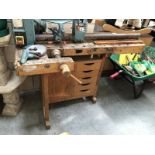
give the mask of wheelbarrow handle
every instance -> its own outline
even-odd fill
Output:
[[[113,73],[115,74],[110,75],[110,79],[113,79],[119,75],[119,74],[123,72],[123,70],[118,70],[120,71]]]

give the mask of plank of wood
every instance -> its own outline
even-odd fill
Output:
[[[44,56],[46,57],[38,60],[29,60],[24,64],[22,65],[19,63],[21,55],[21,50],[16,50],[15,59],[15,63],[17,74],[21,76],[36,75],[46,74],[51,73],[60,72],[60,65],[62,64],[66,64],[68,65],[70,70],[73,71],[74,69],[74,63],[73,59],[69,57],[62,58],[58,59],[60,58],[49,58],[46,56]]]
[[[145,28],[138,30],[123,30],[114,26],[113,26],[109,24],[104,24],[103,27],[104,31],[108,31],[114,33],[129,33],[127,34],[132,33],[137,33],[144,34],[148,34],[153,30],[149,28]]]
[[[46,74],[51,73],[60,72],[60,63],[58,62],[49,62],[51,63],[39,64],[25,65],[21,65],[16,68],[17,72],[17,74],[21,76],[36,75]],[[74,63],[75,62],[71,61],[67,60],[69,61],[64,61],[64,63],[68,65],[71,71],[75,70],[74,69]]]
[[[108,44],[134,44],[132,43],[137,44],[143,43],[141,44],[145,43],[141,40],[105,40],[107,41],[101,40],[97,40],[99,41],[95,41],[93,42],[97,45]]]
[[[140,53],[142,52],[145,45],[145,44],[140,43],[138,44],[113,44],[115,45],[110,44],[104,45],[105,44],[98,45],[94,44],[93,46],[88,46],[90,45],[83,47],[79,47],[77,46],[73,48],[71,47],[65,48],[64,46],[64,50],[62,55],[65,56],[72,56],[93,55],[103,54],[110,53],[112,54],[113,53],[125,54],[126,53]],[[80,54],[79,52],[80,50]]]
[[[53,98],[57,98],[63,100],[65,98],[69,98],[74,95],[76,94],[75,88],[76,82],[75,80],[70,77],[65,77],[63,74],[59,73],[52,73],[54,74],[49,74],[48,78],[49,80],[49,85],[47,86],[48,88],[48,95],[52,97],[51,100],[52,103]],[[74,72],[73,73],[74,75]]]
[[[48,87],[49,83],[48,74],[43,74],[45,75],[41,75],[42,87],[42,101],[43,115],[46,128],[49,129],[51,125],[50,125],[49,110],[49,101],[50,103],[49,96]]]
[[[100,19],[96,19],[95,22],[95,24],[99,26],[103,26],[106,22],[105,21]]]
[[[144,35],[140,37],[141,41],[142,39],[143,41],[146,46],[150,46],[153,40],[153,37],[150,35]]]
[[[78,93],[76,96],[72,96],[68,97],[68,96],[62,98],[55,96],[48,96],[50,97],[50,101],[52,101],[49,103],[55,104],[59,102],[71,100],[85,97],[93,96],[94,95],[94,91],[98,90],[97,89],[97,86],[96,89],[95,87],[93,91],[90,91]]]

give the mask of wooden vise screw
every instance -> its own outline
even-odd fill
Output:
[[[68,65],[66,64],[61,64],[60,67],[61,73],[67,77],[71,77],[72,78],[77,82],[80,84],[82,84],[82,81],[81,81],[72,74]],[[60,59],[61,59],[61,54],[60,50],[56,49],[52,51],[52,55],[57,58]]]

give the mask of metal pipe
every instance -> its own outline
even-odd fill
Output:
[[[102,39],[107,40],[122,39],[137,39],[141,36],[140,35],[139,33],[128,34],[124,34],[110,33],[87,33],[85,36],[85,40],[100,40]],[[37,33],[36,37],[36,41],[52,41],[53,39],[53,35],[51,34],[44,34],[38,35]],[[69,41],[67,40],[72,40],[72,34],[65,34],[64,38],[66,38],[63,40]]]
[[[87,39],[94,40],[98,40],[103,39],[107,40],[120,39],[138,39],[140,36],[140,34],[136,33],[138,34],[123,34],[109,33],[91,33],[93,34],[90,33],[85,35],[86,41]]]

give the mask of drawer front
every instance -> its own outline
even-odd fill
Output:
[[[75,75],[79,78],[88,77],[92,77],[92,78],[97,76],[99,71],[97,70],[88,70],[86,71],[77,71],[79,72]]]
[[[76,70],[79,71],[87,71],[85,72],[92,70],[97,70],[97,72],[100,68],[101,64],[101,60],[92,60],[90,61],[80,61],[76,63],[77,67],[76,65]]]
[[[95,86],[96,88],[96,84],[94,83],[84,83],[82,84],[77,86],[77,90],[79,91],[83,91],[91,89],[89,90],[94,89]]]
[[[75,71],[76,69],[75,74],[76,74],[75,76],[81,80],[83,82],[96,82],[98,74],[100,69],[101,63],[103,61],[99,60],[92,60],[88,61],[79,61],[75,62]]]
[[[85,76],[81,77],[80,76],[79,80],[82,81],[83,84],[88,83],[96,83],[97,79],[97,77]]]
[[[101,62],[103,61],[99,60],[90,60],[86,61],[77,61],[75,64],[76,69],[75,70],[76,77],[81,81],[82,81],[82,84],[80,84],[76,83],[76,91],[75,89],[76,95],[87,96],[91,96],[96,93],[97,87],[96,82],[97,84],[97,78],[100,70]]]
[[[82,96],[89,96],[93,95],[96,91],[97,87],[95,84],[91,84],[87,86],[80,86],[82,85],[77,86],[75,92],[76,90],[76,95],[79,96],[79,95]]]

